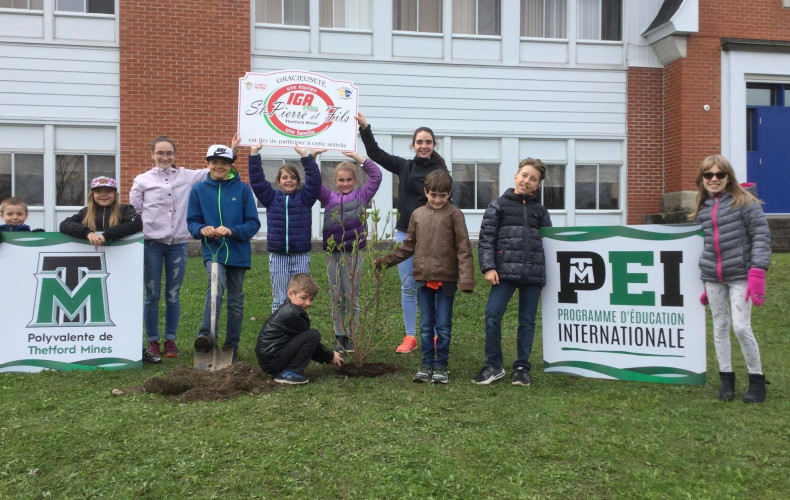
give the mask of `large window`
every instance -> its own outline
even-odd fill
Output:
[[[499,164],[483,163],[465,163],[452,163],[453,192],[452,196],[453,204],[462,209],[485,209],[491,201],[499,197]]]
[[[578,37],[582,40],[599,40],[618,41],[622,40],[622,0],[578,0]]]
[[[500,0],[453,0],[452,7],[453,29],[453,33],[458,34],[493,35],[497,36],[501,34],[500,24],[501,14]]]
[[[442,0],[393,0],[393,30],[438,33],[442,33]]]
[[[555,38],[562,39],[566,38],[566,0],[521,0],[521,36],[526,37],[549,38]]]
[[[320,0],[320,27],[325,28],[339,28],[362,29],[368,30],[372,28],[372,0]]]
[[[619,189],[620,165],[609,165],[599,164],[597,165],[576,165],[576,198],[575,209],[605,210],[610,209],[619,209]]]
[[[0,200],[13,196],[19,197],[29,205],[43,205],[44,197],[43,154],[0,153]]]
[[[288,25],[303,26],[309,26],[309,0],[255,0],[256,18],[256,22],[263,23]]]
[[[0,0],[0,8],[22,9],[29,10],[43,10],[43,0]]]
[[[59,154],[55,156],[56,194],[56,204],[60,206],[82,206],[86,204],[90,181],[95,177],[104,176],[116,178],[115,156],[107,155],[87,155]]]
[[[56,0],[56,10],[60,11],[101,14],[114,14],[115,3],[114,0]]]
[[[538,199],[547,209],[556,209],[558,210],[565,209],[565,165],[546,165],[546,174],[537,193]]]

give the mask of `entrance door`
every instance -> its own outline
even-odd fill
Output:
[[[766,213],[777,214],[790,214],[790,107],[770,106],[756,106],[754,145],[754,150],[747,153],[747,181],[756,183],[759,197],[764,203],[763,208]]]

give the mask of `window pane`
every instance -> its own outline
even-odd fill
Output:
[[[284,17],[283,24],[288,25],[309,26],[309,0],[284,0]]]
[[[320,0],[319,7],[319,27],[334,27],[333,10],[333,0]]]
[[[85,12],[84,0],[57,0],[56,10],[60,11],[81,12]]]
[[[56,155],[56,205],[84,206],[85,202],[85,196],[84,189],[85,185],[84,168],[84,155]]]
[[[15,195],[23,200],[29,205],[44,205],[44,191],[43,154],[16,154],[14,157],[15,181]]]
[[[43,10],[43,0],[30,0],[29,5],[30,3],[30,9],[35,10]]]
[[[418,28],[420,32],[441,33],[442,31],[442,0],[419,0],[419,9]]]
[[[545,178],[542,184],[542,197],[541,202],[546,208],[553,209],[565,209],[564,201],[565,195],[565,165],[547,165]]]
[[[453,33],[462,34],[475,34],[475,0],[453,0],[452,6],[453,10],[452,14],[453,20]]]
[[[544,25],[544,36],[550,38],[566,38],[566,0],[545,0]]]
[[[489,203],[499,196],[499,174],[500,164],[478,164],[477,192],[477,203],[476,208],[481,209],[485,209]]]
[[[478,10],[478,34],[485,35],[494,35],[498,36],[500,33],[500,21],[501,17],[500,6],[500,0],[478,0],[479,7]]]
[[[601,40],[621,41],[621,0],[602,0],[601,19]]]
[[[600,40],[600,25],[599,0],[578,0],[577,9],[578,7],[578,35],[581,40]]]
[[[392,194],[393,202],[393,207],[397,207],[398,198],[399,182],[399,177],[393,174],[392,179],[392,183],[393,189]],[[393,228],[397,221],[396,219],[393,224]]]
[[[773,92],[771,88],[767,87],[750,87],[747,83],[746,94],[746,102],[747,106],[769,106],[773,105]]]
[[[452,198],[453,204],[462,209],[475,209],[475,163],[452,163],[452,177],[453,181],[452,188]]]
[[[106,14],[114,14],[114,0],[88,0],[88,6],[87,12],[91,13]]]
[[[619,175],[620,167],[615,165],[601,165],[599,168],[599,181],[600,185],[599,192],[599,209],[619,209]]]
[[[12,154],[0,154],[0,201],[12,195],[11,183],[12,177]]]
[[[116,178],[115,157],[106,155],[88,155],[88,179],[92,179],[101,176]]]
[[[543,0],[521,0],[521,36],[530,37],[543,37]]]
[[[596,183],[597,165],[580,165],[576,167],[576,181],[575,188],[576,190],[575,209],[596,209]]]
[[[417,4],[418,0],[394,0],[393,5],[393,30],[412,31],[417,31]]]
[[[345,22],[345,27],[356,29],[372,29],[372,0],[345,0],[344,14]],[[337,13],[335,17],[337,20]],[[342,2],[342,0],[336,0]]]
[[[275,24],[282,24],[282,0],[256,0],[255,9],[256,7],[256,22]]]

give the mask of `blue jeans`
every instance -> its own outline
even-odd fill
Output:
[[[531,370],[530,356],[534,339],[536,314],[541,291],[541,287],[533,285],[520,285],[510,281],[503,280],[497,285],[492,285],[485,312],[485,345],[486,365],[497,369],[502,368],[503,360],[501,342],[501,322],[508,304],[515,290],[519,290],[519,296],[517,342],[517,358],[513,364],[513,368],[524,367],[527,371]]]
[[[445,297],[441,286],[437,291],[426,286],[418,287],[418,295],[420,314],[420,324],[422,365],[433,367],[437,369],[446,370],[448,365],[452,326],[452,318],[454,295]],[[434,335],[437,335],[436,347],[434,350]]]
[[[219,264],[218,281],[218,291],[216,315],[216,321],[218,326],[222,304],[222,298],[227,288],[227,323],[226,336],[223,345],[232,346],[237,349],[239,344],[241,330],[243,322],[243,304],[244,298],[243,285],[246,268]],[[198,335],[209,335],[211,326],[211,260],[205,262],[208,278],[203,318]]]
[[[187,260],[187,243],[169,245],[151,240],[144,240],[144,275],[145,293],[144,316],[146,338],[150,342],[158,342],[160,337],[159,326],[159,307],[162,279],[162,272],[164,266],[166,299],[165,310],[165,340],[176,340],[180,314],[180,291],[184,278]]]
[[[401,282],[401,290],[402,294],[401,301],[406,336],[416,336],[416,330],[417,302],[416,300],[417,290],[415,279],[413,275],[413,256],[408,259],[398,264],[398,271]],[[399,243],[406,239],[407,233],[399,230],[396,233],[396,242]]]

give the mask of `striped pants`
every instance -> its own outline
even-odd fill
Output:
[[[272,307],[272,312],[276,311],[279,307],[287,298],[288,285],[292,276],[297,274],[310,272],[310,255],[308,252],[291,254],[269,253],[269,266],[271,281],[273,298]]]

